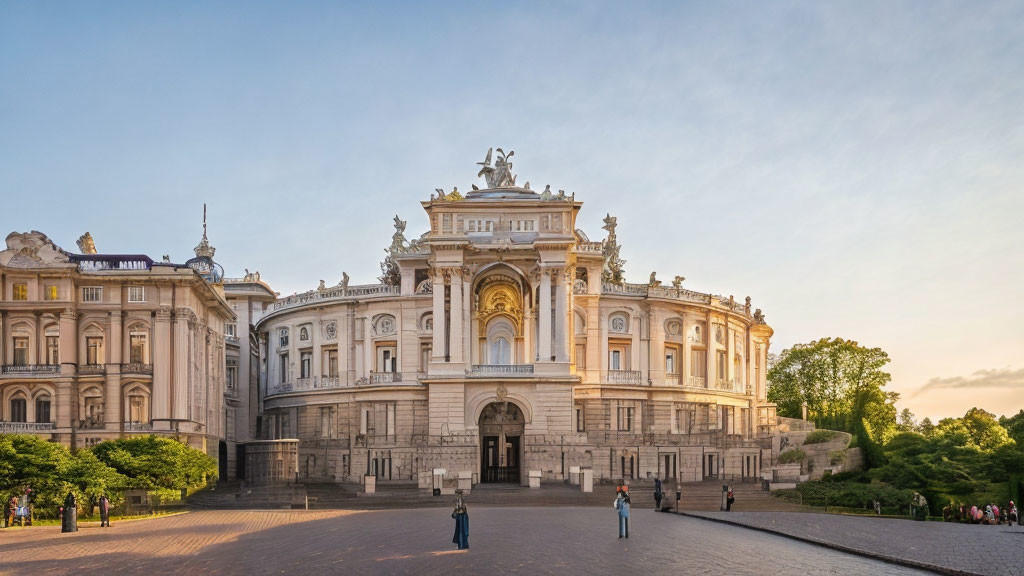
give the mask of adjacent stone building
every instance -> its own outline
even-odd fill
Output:
[[[157,262],[144,255],[98,254],[88,233],[79,240],[80,254],[67,252],[38,231],[9,234],[0,260],[0,431],[43,434],[71,446],[86,446],[126,434],[145,433],[173,435],[216,457],[224,432],[225,325],[236,319],[221,290],[221,270],[212,260],[214,250],[204,235],[193,259],[184,264]]]
[[[665,285],[652,273],[647,284],[624,283],[615,218],[605,217],[606,238],[593,242],[575,224],[583,203],[571,195],[517,185],[508,156],[498,149],[494,165],[491,151],[481,164],[487,187],[466,193],[440,191],[423,203],[431,229],[411,242],[404,235],[406,223],[397,217],[381,284],[350,286],[347,274],[339,284],[276,300],[258,322],[263,418],[260,435],[266,439],[299,439],[297,476],[302,479],[355,482],[370,474],[380,483],[416,481],[427,487],[434,469],[444,469],[447,475],[469,472],[479,482],[526,482],[529,471],[539,471],[545,479],[566,479],[571,466],[592,467],[597,478],[675,478],[689,482],[711,477],[754,478],[771,462],[770,434],[776,410],[766,397],[766,361],[772,330],[749,302],[684,289],[682,276]]]

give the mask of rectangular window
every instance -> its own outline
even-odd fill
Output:
[[[585,432],[584,407],[581,405],[575,405],[575,412],[576,432]]]
[[[320,407],[320,437],[325,438],[331,437],[332,427],[332,415],[330,407]]]
[[[442,214],[442,233],[452,233],[452,214],[448,214]]]
[[[137,364],[144,364],[148,363],[147,344],[147,335],[144,333],[130,333],[130,355],[129,362]]]
[[[621,362],[621,351],[616,350],[611,351],[610,369],[615,371],[621,370],[622,363]]]
[[[678,350],[675,346],[666,347],[665,365],[666,373],[670,375],[677,375],[679,372],[679,368],[677,360],[678,358]]]
[[[476,230],[476,222],[475,220],[471,220],[469,221],[468,222],[468,232],[475,232]]]
[[[47,300],[57,300],[59,295],[58,289],[58,285],[46,285],[44,293],[44,298]]]
[[[228,336],[235,336],[236,334],[236,325],[231,323],[226,323],[225,326],[225,334]]]
[[[702,378],[706,378],[707,374],[707,359],[705,350],[697,349],[691,350],[691,376]]]
[[[16,301],[23,301],[28,300],[28,295],[27,284],[21,283],[17,283],[13,285],[12,299]]]
[[[305,352],[301,352],[300,359],[300,378],[308,378],[311,376],[312,368],[311,364],[312,362],[312,353],[308,351],[303,351]]]
[[[29,339],[26,337],[16,337],[13,339],[14,345],[14,365],[19,366],[28,366]]]
[[[335,377],[338,376],[338,351],[335,349],[329,349],[324,352],[323,367],[323,376]]]
[[[586,370],[587,367],[586,362],[586,348],[585,344],[576,344],[576,366],[577,370]]]
[[[623,406],[619,405],[617,411],[617,423],[619,431],[631,432],[633,428],[633,424],[634,408],[631,406]]]
[[[227,366],[225,373],[225,385],[228,390],[233,390],[237,389],[237,366]]]
[[[723,382],[726,378],[726,368],[727,356],[725,351],[717,351],[716,356],[716,379]]]
[[[59,356],[59,336],[46,336],[47,357],[46,360],[48,365],[57,365],[60,363]]]
[[[145,302],[144,287],[138,286],[128,286],[128,301],[137,303],[140,302]]]
[[[102,352],[102,337],[86,337],[87,358],[86,365],[99,365],[103,363]]]
[[[82,287],[82,302],[100,302],[102,299],[102,287]]]
[[[387,372],[392,373],[397,372],[397,347],[393,342],[386,345],[378,345],[376,351],[376,372]]]
[[[290,378],[289,377],[289,355],[286,353],[280,355],[280,383],[288,383]]]

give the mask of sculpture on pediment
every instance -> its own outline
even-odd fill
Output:
[[[343,290],[347,290],[347,288],[349,284],[350,278],[346,271],[345,273],[343,270],[343,276],[341,284],[343,289]],[[257,273],[257,280],[258,278],[258,271]]]
[[[492,156],[495,149],[489,149],[484,161],[476,163],[482,167],[478,173],[478,177],[483,176],[489,188],[493,188],[510,187],[515,186],[516,176],[511,173],[512,165],[510,158],[514,155],[514,151],[509,151],[507,155],[501,148],[497,148],[497,158],[493,166],[491,164]]]
[[[54,243],[43,233],[36,231],[25,233],[13,232],[6,237],[6,249],[0,252],[0,265],[15,267],[37,267],[41,265],[60,264],[70,263],[70,256]]]
[[[97,254],[97,250],[93,239],[90,233],[86,232],[77,240],[77,244],[82,254]]]
[[[321,292],[325,291],[326,289],[325,280],[321,279],[318,286],[317,290]]]
[[[407,243],[404,233],[407,225],[407,222],[400,219],[398,215],[395,215],[394,220],[394,225],[395,231],[392,238],[392,243],[390,249],[391,253],[398,252],[402,252],[404,249]]]
[[[650,274],[648,286],[651,287],[656,287],[661,286],[662,282],[656,279],[656,271],[654,271]]]
[[[761,325],[766,324],[764,315],[759,308],[754,311],[753,317],[756,323]]]
[[[751,306],[751,297],[747,296],[745,299],[744,311],[746,314],[750,314]]]
[[[623,268],[625,261],[619,257],[620,247],[617,242],[615,231],[617,224],[617,218],[607,214],[604,223],[603,229],[609,232],[608,237],[602,241],[602,253],[604,257],[604,261],[602,275],[602,282],[612,284],[620,285],[625,282]]]
[[[678,276],[675,276],[672,282],[673,287],[677,290],[681,289],[682,284],[685,280],[685,277],[677,275]]]

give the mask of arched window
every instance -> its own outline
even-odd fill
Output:
[[[492,364],[506,365],[511,364],[511,346],[509,340],[503,336],[499,336],[492,339],[490,343],[490,352],[489,363]]]
[[[10,401],[10,422],[27,422],[27,415],[26,400],[20,397],[18,398],[12,398]]]
[[[47,423],[51,422],[51,400],[49,395],[43,395],[36,398],[35,411],[35,421],[38,423]]]

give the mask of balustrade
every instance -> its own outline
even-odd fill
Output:
[[[629,370],[608,370],[607,383],[616,384],[640,385],[644,384],[641,371]]]
[[[153,428],[151,423],[135,422],[125,422],[124,425],[124,430],[132,432],[151,431]]]
[[[41,423],[13,422],[0,422],[0,433],[28,433],[50,431],[55,429],[55,424],[51,422]]]
[[[153,364],[137,363],[128,363],[122,365],[122,373],[127,374],[140,374],[153,375]]]
[[[23,375],[33,376],[36,375],[48,375],[59,374],[60,369],[60,365],[38,364],[30,364],[28,365],[0,365],[0,374]]]
[[[105,374],[105,365],[99,364],[86,364],[84,365],[79,365],[78,369],[78,373],[81,375]]]
[[[692,387],[701,388],[707,388],[707,382],[705,377],[697,376],[689,376],[688,381],[688,386]]]
[[[395,372],[371,372],[370,377],[370,384],[388,384],[402,381],[401,373]]]
[[[534,366],[531,364],[486,364],[484,365],[472,365],[468,375],[477,377],[496,376],[532,376],[534,372]]]

